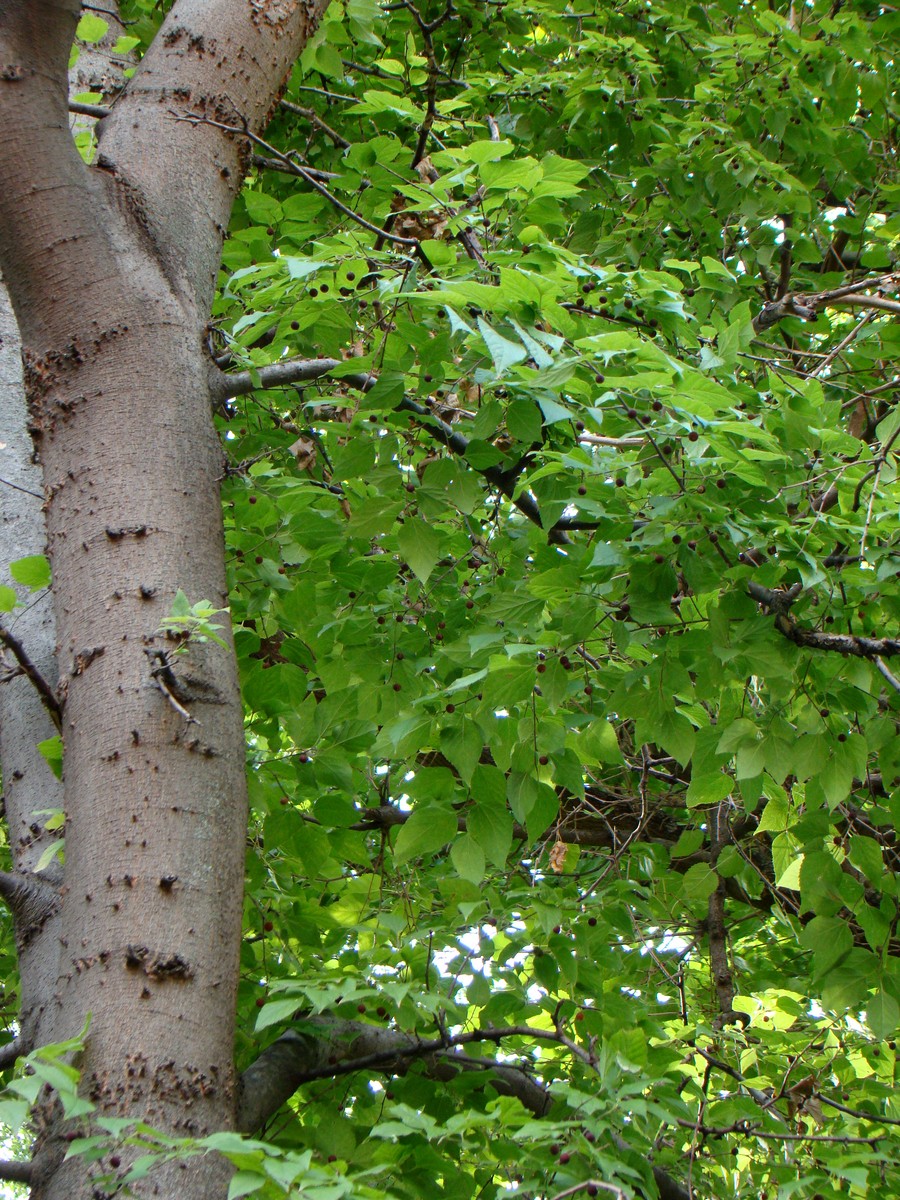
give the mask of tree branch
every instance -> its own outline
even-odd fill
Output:
[[[32,1164],[28,1162],[22,1162],[11,1160],[0,1160],[0,1179],[30,1185],[32,1178]]]
[[[900,639],[890,638],[877,638],[848,634],[829,634],[800,627],[788,610],[801,591],[801,584],[795,584],[787,591],[772,590],[750,580],[747,584],[748,593],[775,615],[775,626],[784,637],[802,647],[839,653],[848,656],[859,657],[875,661],[880,657],[892,657],[900,654]]]
[[[752,322],[754,331],[758,333],[773,326],[786,317],[797,316],[809,321],[815,321],[818,312],[829,307],[851,306],[885,310],[894,313],[900,312],[900,303],[885,299],[880,293],[887,290],[895,290],[900,284],[900,272],[858,281],[818,293],[788,293],[771,302],[765,304]],[[864,293],[868,289],[875,289],[877,294],[873,297]]]
[[[109,115],[111,109],[103,105],[91,104],[70,100],[68,104],[68,111],[77,115],[82,115],[95,118],[99,120]]]
[[[900,681],[889,669],[879,656],[875,656],[874,661],[877,668],[893,689],[900,692]]]
[[[210,392],[214,405],[227,399],[257,390],[324,377],[345,364],[339,359],[288,359],[247,371],[227,374],[212,366],[210,373]],[[464,457],[469,445],[468,439],[420,403],[404,396],[396,407],[396,411],[405,411],[423,420],[423,428],[455,454]],[[473,468],[539,528],[544,528],[538,504],[529,492],[516,495],[517,473],[505,471],[496,465],[484,468]],[[378,381],[375,375],[361,373],[341,376],[341,382],[365,392],[371,390]],[[555,543],[567,542],[566,528],[572,527],[563,519],[547,531],[549,540]]]
[[[341,360],[328,358],[318,359],[301,359],[291,358],[262,366],[251,371],[243,371],[227,374],[216,368],[211,369],[210,380],[210,393],[214,406],[228,399],[261,390],[317,379],[329,374],[344,364]]]
[[[0,1071],[5,1070],[12,1066],[29,1051],[23,1043],[20,1037],[18,1037],[0,1047]]]
[[[517,1097],[524,1107],[538,1116],[547,1115],[553,1103],[549,1091],[523,1069],[453,1053],[454,1048],[483,1041],[499,1042],[510,1037],[538,1038],[563,1045],[589,1066],[594,1066],[592,1056],[560,1031],[537,1029],[527,1025],[473,1031],[426,1042],[404,1032],[328,1016],[306,1017],[267,1048],[243,1074],[239,1084],[237,1129],[249,1134],[258,1131],[303,1083],[371,1069],[392,1074],[405,1074],[412,1060],[422,1060],[428,1077],[445,1082],[463,1071],[479,1070],[486,1073],[485,1081],[500,1094]],[[661,1167],[651,1167],[661,1200],[689,1200],[689,1193]],[[614,1132],[611,1136],[619,1150],[629,1150],[627,1142]]]
[[[534,1115],[544,1116],[553,1102],[546,1088],[522,1069],[488,1060],[475,1059],[451,1052],[455,1046],[487,1039],[495,1040],[523,1032],[519,1029],[480,1031],[426,1042],[399,1030],[325,1016],[305,1018],[266,1049],[241,1077],[238,1110],[238,1129],[249,1133],[258,1130],[303,1083],[369,1070],[392,1074],[405,1074],[413,1060],[422,1060],[428,1077],[446,1082],[462,1071],[480,1070],[487,1073],[485,1081],[502,1095],[516,1096]],[[550,1031],[529,1031],[554,1040],[558,1040]]]
[[[33,685],[57,730],[61,731],[61,706],[53,690],[33,663],[21,642],[9,631],[0,625],[0,640],[13,654],[22,672]]]
[[[859,294],[851,294],[835,302],[835,306],[865,307],[887,311],[896,314],[900,314],[900,302],[888,299],[881,296],[871,296]]]

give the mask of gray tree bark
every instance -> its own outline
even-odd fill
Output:
[[[16,916],[21,989],[18,1045],[25,1051],[46,1042],[41,1026],[47,1000],[56,985],[58,962],[46,948],[58,942],[57,922],[62,872],[57,858],[42,865],[42,857],[51,851],[59,831],[47,828],[50,813],[64,810],[64,788],[36,747],[59,732],[38,692],[6,646],[0,698],[0,756],[5,784],[4,804],[15,871],[7,889]],[[0,566],[47,551],[42,474],[28,430],[19,332],[6,288],[0,283],[0,426],[5,438],[0,448]],[[50,592],[34,595],[21,586],[18,590],[21,607],[4,622],[44,681],[54,690],[58,681],[55,622]],[[111,51],[124,29],[114,0],[108,0],[105,16],[108,28],[105,38],[82,49],[69,73],[69,93],[99,92],[107,102],[125,85],[124,61]],[[78,116],[71,121],[72,135],[93,130],[95,120]],[[42,919],[28,914],[36,908]]]
[[[160,629],[177,591],[225,606],[224,554],[218,486],[223,459],[211,418],[206,327],[229,209],[242,180],[248,147],[209,121],[261,130],[289,69],[327,6],[323,0],[177,0],[150,50],[99,128],[98,158],[87,168],[75,149],[68,120],[66,71],[80,0],[12,0],[0,8],[0,260],[21,332],[29,426],[43,477],[27,489],[43,498],[51,563],[65,770],[66,862],[58,915],[40,925],[32,937],[40,1040],[69,1039],[91,1020],[81,1067],[83,1088],[102,1114],[132,1117],[174,1134],[200,1134],[234,1127],[233,1027],[238,968],[246,812],[241,709],[233,654],[211,643],[189,645],[182,656]],[[78,1158],[62,1164],[66,1130],[50,1105],[42,1115],[33,1174],[34,1197],[88,1197],[92,1186]],[[132,1187],[135,1194],[210,1198],[225,1192],[226,1166],[211,1156],[166,1168]],[[4,718],[4,779],[14,729]],[[13,801],[26,816],[35,800],[24,793]],[[52,646],[36,653],[52,676]]]

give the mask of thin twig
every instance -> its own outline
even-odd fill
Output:
[[[414,248],[416,252],[424,256],[419,240],[412,238],[404,238],[387,232],[368,221],[342,202],[306,169],[295,162],[290,156],[283,153],[247,128],[227,124],[207,117],[192,113],[171,113],[177,120],[183,120],[195,125],[207,125],[235,135],[245,137],[253,144],[264,150],[284,165],[286,171],[301,178],[322,195],[337,209],[350,219],[377,236],[398,244]]]
[[[287,111],[295,113],[302,116],[331,139],[335,146],[342,149],[348,149],[351,144],[348,140],[331,128],[314,110],[300,106],[286,100],[282,100],[279,106]]]
[[[563,1045],[586,1065],[595,1065],[590,1054],[571,1040],[555,1030],[540,1029],[527,1025],[516,1025],[499,1028],[479,1029],[426,1041],[417,1041],[407,1046],[393,1047],[388,1050],[376,1052],[342,1063],[329,1064],[298,1075],[298,1084],[355,1073],[403,1058],[418,1058],[442,1053],[456,1046],[467,1045],[487,1041],[498,1043],[509,1037],[520,1037],[553,1042]]]
[[[874,311],[866,312],[857,324],[834,349],[809,372],[807,378],[814,378],[823,373],[831,364],[856,338],[863,329],[876,315]]]
[[[41,500],[44,501],[44,496],[27,488],[21,486],[1,477],[0,478],[0,484],[7,486],[13,489]]]
[[[900,692],[900,680],[888,668],[880,656],[875,656],[873,660],[877,668],[882,675],[897,692]]]
[[[859,307],[865,307],[887,311],[896,314],[900,314],[900,302],[890,300],[880,296],[871,296],[851,294],[835,302],[835,308],[844,305]]]
[[[151,675],[157,686],[176,712],[180,715],[190,724],[200,724],[199,720],[188,711],[175,694],[179,687],[167,655],[163,651],[150,648],[144,651],[151,664]]]
[[[554,1195],[550,1200],[563,1200],[580,1192],[585,1191],[592,1195],[596,1194],[597,1189],[609,1191],[619,1200],[625,1200],[625,1194],[622,1189],[611,1183],[595,1179],[589,1179],[578,1183]]]
[[[284,165],[281,161],[268,158],[259,154],[254,154],[251,161],[255,167],[265,170],[271,170],[294,175],[297,173]],[[338,173],[324,171],[304,165],[304,169],[315,178],[321,181],[329,181],[340,177]]]
[[[879,1141],[884,1140],[884,1134],[865,1137],[842,1135],[798,1134],[763,1131],[750,1122],[740,1121],[728,1126],[713,1126],[699,1125],[682,1118],[676,1118],[676,1123],[683,1128],[696,1129],[706,1137],[723,1137],[735,1133],[770,1141],[781,1142],[813,1142],[846,1145],[864,1144],[875,1147]]]

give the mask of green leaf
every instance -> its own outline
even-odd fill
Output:
[[[880,888],[885,869],[881,848],[878,842],[873,838],[858,834],[854,834],[850,839],[849,846],[849,859],[867,878],[874,887]]]
[[[542,414],[534,403],[524,400],[513,400],[510,405],[507,415],[507,427],[511,435],[517,439],[528,444],[541,441]]]
[[[65,844],[65,840],[61,838],[55,840],[47,845],[41,854],[34,869],[38,874],[44,871],[52,863],[58,858],[62,861]]]
[[[734,782],[730,776],[718,771],[711,774],[703,774],[699,772],[692,772],[691,781],[687,789],[686,798],[689,807],[715,804],[727,798],[731,793],[734,787]]]
[[[804,927],[800,940],[805,947],[813,951],[814,963],[813,979],[821,979],[837,968],[849,955],[853,947],[853,936],[844,921],[837,917],[816,916]]]
[[[477,884],[482,881],[485,871],[485,853],[478,841],[470,835],[462,835],[452,842],[450,856],[455,868],[461,877],[473,883]]]
[[[492,360],[495,373],[498,377],[504,374],[509,367],[521,361],[527,357],[527,350],[520,344],[514,343],[504,338],[493,329],[483,318],[478,317],[477,324]]]
[[[232,1175],[229,1181],[227,1200],[237,1200],[241,1197],[253,1194],[266,1186],[266,1175],[252,1171],[240,1170]]]
[[[15,561],[10,564],[10,574],[15,581],[33,590],[39,590],[50,586],[51,578],[49,561],[44,555],[33,555]]]
[[[445,806],[432,804],[415,809],[408,819],[399,830],[394,847],[394,860],[398,865],[414,858],[419,858],[439,850],[455,840],[457,828],[457,818],[453,810]]]
[[[83,13],[79,19],[76,31],[77,40],[87,43],[95,43],[101,41],[106,35],[109,29],[109,23],[100,17],[91,13]]]
[[[268,1001],[259,1012],[256,1019],[256,1028],[258,1032],[275,1024],[280,1024],[291,1019],[296,1012],[303,1006],[301,1000],[295,996],[283,999],[279,999]]]
[[[460,723],[442,729],[440,739],[442,751],[455,767],[466,784],[471,784],[474,771],[483,750],[483,736],[474,722],[463,719]]]
[[[869,1001],[866,1008],[866,1021],[875,1038],[881,1041],[885,1041],[895,1033],[900,1023],[900,1006],[895,998],[881,988]]]
[[[397,539],[400,552],[409,564],[417,578],[424,583],[428,580],[440,556],[441,537],[437,531],[420,518],[408,518],[398,529]]]
[[[705,903],[716,889],[718,882],[716,872],[705,863],[698,863],[689,868],[683,878],[683,889],[685,897],[691,906],[696,907]]]
[[[513,833],[513,820],[504,803],[496,803],[485,796],[477,796],[475,802],[468,812],[467,823],[469,832],[481,848],[486,859],[499,868],[504,866],[512,845]]]

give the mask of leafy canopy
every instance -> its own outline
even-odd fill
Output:
[[[443,1081],[415,1058],[388,1078],[375,1067],[307,1082],[260,1143],[217,1142],[241,1167],[231,1194],[463,1199],[654,1191],[649,1159],[704,1197],[895,1196],[899,1186],[894,1034],[900,1022],[896,850],[900,822],[897,637],[898,237],[896,11],[880,4],[553,0],[385,4],[337,1],[297,64],[264,145],[256,142],[223,254],[213,347],[227,372],[251,372],[247,390],[221,403],[218,420],[231,467],[223,488],[233,618],[247,714],[251,819],[238,1057],[249,1062],[262,1040],[324,1015],[436,1039],[515,1025],[519,1034],[464,1046],[466,1056],[524,1066],[552,1091],[553,1109],[540,1117],[469,1069]],[[267,370],[289,358],[333,361],[292,383],[269,388]],[[145,44],[161,18],[156,4],[126,5]]]

